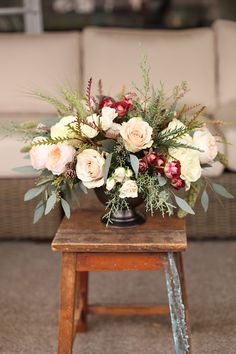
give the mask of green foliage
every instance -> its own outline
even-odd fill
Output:
[[[129,206],[126,200],[127,199],[120,198],[119,195],[119,190],[116,186],[115,188],[113,188],[112,192],[106,192],[109,197],[110,197],[109,200],[106,205],[106,211],[108,208],[108,211],[103,217],[106,222],[106,225],[112,224],[112,219],[111,221],[112,214],[113,214],[121,210],[125,210],[129,209]]]
[[[178,206],[186,213],[193,214],[193,215],[195,214],[193,210],[187,202],[183,199],[175,195],[175,200]]]
[[[201,197],[201,203],[203,208],[205,212],[207,212],[209,205],[209,197],[207,192],[206,189],[204,189],[202,194]]]
[[[133,170],[136,178],[137,178],[139,170],[139,160],[136,155],[132,154],[130,154],[130,163]]]
[[[71,108],[67,106],[59,100],[53,96],[48,95],[41,92],[34,92],[33,95],[38,98],[42,100],[47,102],[52,105],[57,109],[59,115],[62,116],[66,116],[71,114]]]
[[[139,193],[144,196],[144,200],[146,211],[151,213],[152,216],[155,211],[160,211],[162,215],[166,214],[171,215],[173,212],[174,205],[172,203],[170,195],[168,191],[163,189],[159,184],[158,175],[151,175],[146,172],[138,175],[137,181],[138,189]]]
[[[76,91],[71,90],[67,89],[62,89],[62,93],[65,98],[70,105],[71,107],[71,112],[74,109],[79,113],[80,117],[85,118],[88,114],[84,106],[81,101],[82,98],[80,94]]]
[[[217,194],[219,194],[219,195],[229,199],[233,199],[235,197],[230,193],[221,185],[216,183],[212,183],[212,187]]]
[[[186,201],[189,206],[193,209],[197,200],[199,194],[202,186],[201,183],[201,181],[196,181],[198,182],[191,183],[191,185],[187,195]],[[182,218],[186,216],[188,212],[180,206],[180,208],[178,211],[178,217]]]
[[[65,199],[61,198],[61,205],[65,214],[67,218],[70,218],[70,214],[71,214],[70,210],[70,206],[69,204]]]

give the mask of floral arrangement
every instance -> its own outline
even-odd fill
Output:
[[[174,88],[173,92],[167,97],[162,87],[156,91],[151,87],[148,67],[145,60],[142,65],[143,87],[139,88],[135,84],[132,92],[119,94],[118,99],[104,95],[101,80],[98,84],[98,92],[96,96],[92,94],[92,78],[88,83],[85,96],[71,90],[63,89],[62,93],[65,98],[61,101],[56,98],[37,92],[38,97],[52,103],[57,109],[59,117],[55,124],[47,122],[27,122],[11,128],[24,133],[27,145],[21,150],[29,155],[32,167],[39,172],[35,186],[25,194],[26,202],[42,194],[42,198],[36,208],[34,216],[34,222],[38,221],[43,214],[48,214],[59,201],[66,215],[70,217],[70,206],[66,198],[67,193],[78,201],[80,191],[87,193],[87,189],[103,187],[108,197],[106,220],[109,224],[111,213],[118,210],[130,208],[126,198],[135,198],[141,193],[147,212],[153,213],[158,210],[162,215],[171,215],[177,206],[179,210],[178,215],[183,217],[187,213],[194,214],[193,208],[200,191],[203,208],[207,211],[209,199],[207,189],[211,188],[219,195],[232,198],[222,185],[214,183],[204,176],[204,168],[217,160],[226,165],[226,159],[217,149],[216,139],[207,128],[201,116],[205,107],[188,107],[179,103],[188,89],[185,82]]]

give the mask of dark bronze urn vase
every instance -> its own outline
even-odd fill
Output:
[[[117,227],[121,228],[128,227],[134,227],[138,225],[142,224],[145,222],[145,218],[143,214],[135,209],[143,203],[143,199],[141,195],[137,196],[139,197],[133,198],[127,198],[126,200],[129,206],[129,209],[125,209],[112,213],[111,217],[111,221],[109,224],[110,227]],[[102,204],[106,205],[106,204],[109,200],[109,195],[106,194],[106,190],[104,186],[97,188],[95,188],[95,193],[98,199]],[[106,219],[102,216],[101,221],[106,224]]]

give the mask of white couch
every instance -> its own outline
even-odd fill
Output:
[[[40,90],[52,94],[57,95],[61,86],[69,86],[81,90],[92,75],[95,89],[98,79],[102,78],[105,93],[109,95],[117,94],[124,87],[129,91],[131,81],[141,84],[141,77],[139,68],[142,55],[147,54],[151,69],[151,78],[154,86],[158,86],[162,80],[167,91],[183,80],[187,81],[191,90],[187,95],[185,101],[191,105],[200,103],[207,106],[207,113],[218,119],[232,123],[222,128],[227,140],[232,144],[227,145],[227,154],[229,161],[229,170],[236,171],[236,60],[236,23],[228,21],[219,20],[210,28],[175,31],[118,29],[87,28],[81,33],[48,33],[37,35],[4,34],[0,36],[0,75],[1,79],[0,112],[1,123],[11,120],[20,120],[48,118],[57,114],[50,105],[29,95],[31,91]],[[14,167],[27,164],[19,152],[20,142],[13,138],[0,139],[1,162],[0,169],[0,178],[14,178],[23,176],[12,170]],[[219,164],[215,164],[208,173],[215,176],[220,175],[224,170]]]

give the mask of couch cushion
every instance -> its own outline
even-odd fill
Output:
[[[130,90],[130,82],[135,81],[139,86],[141,83],[141,73],[139,69],[142,53],[147,54],[149,63],[151,68],[151,76],[154,86],[158,86],[161,80],[164,83],[167,90],[171,89],[177,84],[184,80],[187,81],[191,90],[186,96],[186,101],[192,104],[198,103],[206,104],[210,110],[215,106],[215,62],[213,33],[211,29],[199,29],[178,31],[146,30],[110,29],[88,28],[84,30],[83,39],[83,45],[84,57],[83,55],[84,83],[92,76],[95,82],[101,78],[103,81],[106,94],[115,94],[121,90],[122,85],[126,85],[126,90]]]
[[[39,35],[25,34],[4,34],[0,35],[0,73],[1,81],[0,112],[8,113],[15,112],[54,112],[54,109],[48,104],[29,96],[29,92],[39,90],[47,93],[54,94],[58,92],[61,86],[69,85],[71,87],[78,88],[80,81],[80,35],[77,33],[48,33]]]
[[[236,100],[236,22],[229,21],[223,20],[219,20],[215,22],[213,27],[215,32],[216,44],[217,55],[218,61],[218,93],[219,103],[223,104],[227,103],[232,100]]]
[[[233,171],[236,171],[236,99],[233,101],[231,101],[226,104],[219,106],[215,114],[215,118],[221,120],[225,122],[225,125],[222,126],[222,130],[224,134],[225,138],[227,142],[226,147],[226,153],[228,160],[228,168]]]

